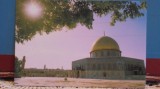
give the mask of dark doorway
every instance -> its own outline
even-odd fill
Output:
[[[103,77],[106,77],[107,76],[105,71],[104,73],[103,71]]]

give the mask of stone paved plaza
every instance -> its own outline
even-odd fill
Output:
[[[64,87],[66,88],[62,87],[50,87],[52,86],[48,87],[41,87],[27,86],[14,86],[14,83],[10,81],[11,82],[8,81],[0,80],[0,89],[77,89],[77,87]],[[112,89],[110,88],[97,88],[100,89]],[[96,88],[86,88],[89,89],[98,89]],[[82,88],[78,88],[81,89],[82,89]],[[85,88],[83,88],[83,89],[84,89]]]
[[[89,79],[79,79],[71,78],[67,78],[67,81],[64,81],[64,78],[43,78],[45,79],[37,78],[21,78],[19,79],[14,79],[16,80],[15,85],[14,85],[13,81],[8,81],[0,80],[0,89],[58,89],[56,88],[61,89],[75,89],[79,88],[80,89],[84,88],[91,89],[114,89],[112,88],[117,89],[144,89],[144,81],[140,81],[124,80],[126,81],[118,80],[105,80]],[[42,86],[41,83],[45,83],[43,82],[47,82],[46,84]],[[155,88],[151,88],[151,89],[153,89]],[[108,87],[113,87],[111,88]],[[127,88],[124,87],[129,87]],[[150,89],[150,88],[146,88],[149,89]],[[122,88],[119,88],[120,87]]]
[[[73,88],[69,87],[64,88],[62,87],[31,87],[19,86],[15,86],[14,87],[13,82],[6,81],[2,80],[0,80],[0,89],[58,89],[56,88],[61,89],[74,89],[74,86]],[[160,89],[160,86],[155,85],[153,86],[147,86],[146,84],[145,89]],[[111,88],[98,88],[99,89],[113,89]],[[94,89],[94,88],[86,88],[89,89]],[[79,87],[79,89],[80,89],[80,88]],[[84,89],[84,88],[83,87],[83,89]],[[95,89],[98,89],[96,88]]]

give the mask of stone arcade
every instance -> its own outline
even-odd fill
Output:
[[[138,59],[134,58],[126,57],[121,56],[121,52],[122,53],[117,42],[113,39],[107,36],[102,36],[104,37],[99,38],[94,44],[90,53],[90,57],[88,58],[80,59],[72,62],[72,70],[77,71],[77,77],[83,78],[87,78],[104,79],[120,79],[124,80],[128,79],[143,80],[145,79],[145,71],[144,62],[142,59]]]

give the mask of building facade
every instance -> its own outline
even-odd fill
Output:
[[[142,59],[138,59],[134,58],[126,57],[121,56],[121,51],[117,42],[113,39],[107,36],[102,36],[104,37],[99,38],[94,44],[90,53],[90,57],[89,58],[85,58],[77,60],[72,62],[72,70],[77,71],[76,76],[82,78],[87,78],[104,79],[130,79],[141,80],[145,79],[145,69],[144,62]]]

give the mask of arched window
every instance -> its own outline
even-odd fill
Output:
[[[97,52],[94,52],[95,58],[97,56]]]
[[[109,53],[108,51],[107,56],[110,56],[110,52]]]
[[[101,56],[104,56],[104,54],[102,50],[101,52]]]
[[[96,69],[96,65],[94,63],[92,69],[95,70]]]
[[[106,70],[106,66],[107,65],[103,64],[102,65],[103,70]]]
[[[99,64],[97,64],[97,69],[100,70],[101,70],[101,65]]]
[[[127,68],[128,72],[130,69],[130,65],[128,63]]]

